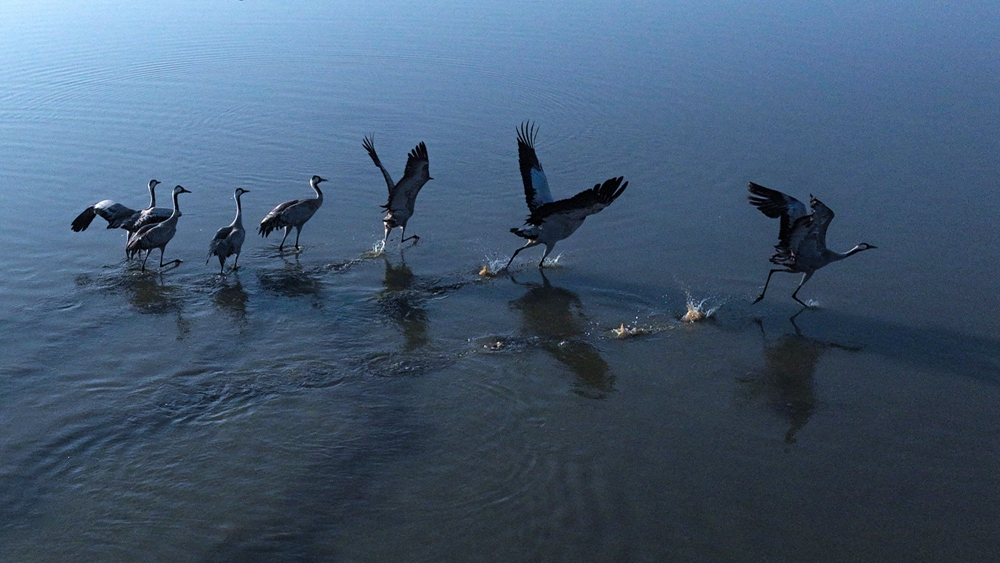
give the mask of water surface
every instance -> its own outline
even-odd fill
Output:
[[[0,20],[0,326],[4,331],[0,369],[0,560],[9,561],[495,560],[499,561],[994,560],[1000,519],[1000,357],[995,236],[1000,116],[995,5],[898,2],[762,6],[758,3],[504,3],[302,2],[295,4],[250,1],[156,4],[10,2]],[[514,127],[528,118],[540,125],[537,151],[556,197],[566,197],[614,175],[630,180],[625,195],[556,247],[558,266],[539,272],[540,250],[524,251],[509,276],[479,277],[481,266],[507,259],[522,241],[509,233],[525,216]],[[766,276],[778,225],[745,203],[749,180],[804,198],[813,193],[838,213],[827,239],[839,251],[865,240],[880,248],[821,270],[799,295],[820,305],[793,318],[796,276],[776,275],[765,301],[751,306]],[[95,223],[81,234],[68,227],[82,209],[106,197],[141,208],[149,178],[161,179],[161,206],[171,185],[184,184],[183,217],[166,256],[185,260],[176,270],[144,273],[123,260],[124,235]],[[213,232],[233,219],[232,190],[242,186],[248,226],[281,201],[308,196],[313,173],[328,178],[325,204],[302,232],[302,253],[277,252],[277,240],[248,235],[239,272],[222,277],[203,259]],[[381,236],[385,184],[360,145],[370,133],[388,170],[398,179],[412,146],[427,142],[431,176],[407,230],[421,242],[400,250],[397,232],[382,256],[368,253]],[[719,309],[707,322],[683,325],[686,291]],[[611,330],[623,324],[645,334],[620,340]]]

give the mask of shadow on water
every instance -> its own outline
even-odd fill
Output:
[[[232,316],[235,320],[241,324],[247,324],[247,304],[249,300],[249,296],[242,286],[241,282],[237,279],[234,284],[227,281],[221,281],[218,288],[212,295],[212,301],[219,310],[226,312]]]
[[[579,296],[574,292],[552,285],[541,269],[542,284],[518,282],[511,276],[513,283],[529,287],[523,296],[510,302],[509,307],[521,313],[525,331],[538,339],[539,346],[555,359],[569,368],[576,376],[574,392],[586,398],[603,398],[614,390],[614,376],[609,373],[609,366],[596,347],[585,340],[590,323],[582,311],[583,307]]]
[[[428,314],[422,306],[426,298],[415,284],[416,278],[404,260],[395,266],[386,258],[383,285],[384,289],[379,293],[377,300],[380,311],[399,326],[405,339],[404,352],[411,352],[427,344]]]
[[[776,338],[768,338],[762,321],[757,320],[763,340],[764,370],[739,380],[743,387],[742,394],[746,400],[763,400],[771,410],[787,421],[790,426],[783,441],[790,444],[796,442],[795,434],[805,426],[816,409],[818,400],[816,395],[814,378],[819,360],[827,349],[835,348],[857,352],[862,348],[805,337],[793,318],[788,321],[794,329],[794,333],[784,333]]]
[[[995,385],[1000,384],[1000,339],[967,334],[944,328],[907,326],[869,317],[848,314],[826,309],[796,311],[793,328],[815,340],[848,350],[862,350],[866,354],[875,354],[923,371],[969,378]],[[735,306],[713,317],[720,329],[730,331],[758,330],[757,322],[773,323],[778,319],[783,323],[788,323],[787,309],[772,314],[754,315],[756,310]]]
[[[293,298],[306,297],[314,297],[313,306],[321,306],[322,302],[318,298],[323,289],[321,278],[322,270],[305,270],[299,262],[297,253],[293,263],[282,256],[285,263],[283,268],[262,271],[258,272],[259,283],[264,290],[275,294]]]
[[[84,286],[94,285],[103,292],[124,296],[130,307],[140,314],[163,315],[172,314],[176,315],[179,332],[177,337],[182,339],[190,330],[189,323],[183,316],[184,302],[182,296],[186,293],[182,288],[165,282],[164,276],[157,272],[128,272],[101,277],[95,281],[89,276],[79,276],[76,280],[77,285]]]

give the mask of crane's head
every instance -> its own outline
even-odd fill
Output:
[[[235,197],[239,198],[239,197],[245,193],[249,193],[249,190],[248,190],[241,188],[237,188],[235,191]]]
[[[148,183],[148,189],[152,190],[156,186],[162,183],[155,179],[151,179]]]
[[[311,179],[311,183],[314,187],[315,186],[322,182],[324,182],[329,181],[317,175],[314,175]]]
[[[176,194],[185,193],[191,193],[191,192],[180,185],[178,185],[174,188],[173,192],[176,196]]]

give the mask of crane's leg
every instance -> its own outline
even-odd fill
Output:
[[[539,268],[543,268],[544,266],[544,262],[547,257],[551,252],[554,247],[554,245],[552,246],[546,245],[546,250],[541,259],[538,266]]]
[[[237,253],[235,256],[234,263],[232,269],[232,271],[236,271],[238,268],[238,260],[240,253]]]
[[[220,255],[219,257],[220,267],[220,275],[224,275],[224,265],[225,259],[224,257]]]
[[[760,296],[752,303],[755,304],[763,299],[765,295],[767,289],[772,275],[777,272],[787,272],[792,273],[792,271],[787,269],[771,269],[765,283],[765,285]]]
[[[392,228],[388,224],[384,222],[384,227],[385,229],[383,241],[383,248],[384,248],[387,242],[387,238]]]
[[[302,226],[300,225],[296,226],[296,228],[297,232],[295,242],[295,249],[299,251],[299,238],[301,231]]]
[[[414,239],[415,243],[419,240],[419,236],[415,235],[410,236],[412,237],[406,238],[405,235],[405,226],[406,225],[402,226],[401,243],[408,241],[406,240]]]
[[[792,295],[793,299],[800,303],[804,307],[808,308],[807,304],[797,298],[797,294],[799,290],[806,282],[810,279],[814,272],[808,272],[803,275],[803,277],[795,291]]]
[[[524,246],[518,249],[517,249],[503,269],[506,270],[513,261],[516,256],[523,250],[540,244],[537,240],[529,240],[529,242]]]
[[[143,260],[142,264],[141,271],[145,271],[145,265],[150,253],[148,250],[145,257]]]
[[[165,245],[161,248],[160,269],[167,265],[172,265],[176,266],[183,262],[179,259],[175,259],[164,264],[163,260],[165,251]]]
[[[291,227],[287,226],[286,228],[285,226],[285,232],[282,240],[280,244],[279,245],[279,252],[283,250],[283,245],[287,237],[290,232]]]

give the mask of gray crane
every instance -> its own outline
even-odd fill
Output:
[[[381,163],[373,145],[373,137],[366,136],[363,141],[363,145],[376,166],[381,170],[388,187],[389,194],[387,203],[381,207],[388,213],[383,220],[385,231],[383,246],[391,230],[397,226],[402,228],[401,243],[410,239],[419,240],[419,236],[413,234],[410,238],[405,237],[405,231],[408,220],[413,215],[416,197],[425,183],[433,178],[429,176],[429,163],[426,145],[422,141],[409,153],[403,176],[398,183],[394,183],[389,173]]]
[[[769,259],[772,263],[783,267],[770,270],[762,292],[754,304],[763,299],[772,275],[777,272],[802,273],[803,277],[791,297],[805,307],[809,306],[797,298],[797,293],[816,271],[830,263],[844,259],[857,253],[878,247],[862,242],[843,254],[827,249],[825,237],[828,227],[835,215],[833,211],[816,198],[810,196],[811,213],[807,213],[805,205],[796,199],[781,192],[750,182],[748,188],[750,202],[769,218],[780,218],[779,243],[775,245],[776,253]]]
[[[524,246],[516,250],[504,269],[508,267],[522,250],[541,244],[547,247],[538,267],[543,268],[544,262],[557,242],[568,237],[582,225],[586,217],[599,212],[616,200],[628,186],[628,182],[623,182],[623,177],[612,178],[570,198],[553,201],[545,175],[536,155],[534,146],[537,130],[531,122],[524,122],[517,131],[519,162],[529,214],[524,227],[511,229],[512,233],[529,241]]]
[[[87,229],[95,217],[100,216],[108,222],[108,229],[120,228],[127,231],[126,245],[133,234],[143,226],[160,222],[166,220],[172,212],[169,208],[156,208],[155,188],[160,182],[152,178],[147,185],[150,196],[150,205],[144,210],[134,210],[111,200],[103,200],[86,209],[72,221],[71,227],[74,232],[80,232]]]
[[[236,202],[236,216],[231,224],[218,230],[210,244],[206,264],[214,256],[218,257],[220,264],[220,275],[224,273],[224,263],[228,256],[235,255],[232,271],[238,270],[238,260],[246,233],[242,221],[241,196],[249,191],[242,188],[236,188],[234,195]]]
[[[148,251],[142,263],[142,270],[145,271],[145,264],[148,259],[151,250],[157,248],[161,250],[160,268],[164,267],[163,259],[166,246],[175,235],[177,222],[181,214],[179,208],[178,199],[179,193],[190,193],[190,191],[178,185],[172,190],[173,209],[170,217],[161,222],[144,226],[131,237],[126,248],[126,252],[130,259],[143,250]],[[166,264],[179,265],[182,261],[178,258]]]
[[[259,233],[265,238],[274,230],[284,228],[284,235],[279,246],[279,251],[283,250],[283,245],[292,227],[296,228],[297,233],[294,248],[299,249],[299,238],[302,226],[313,216],[323,203],[323,195],[318,184],[327,180],[315,174],[309,182],[316,194],[316,198],[300,200],[293,200],[282,203],[269,212],[261,222],[259,228]]]

